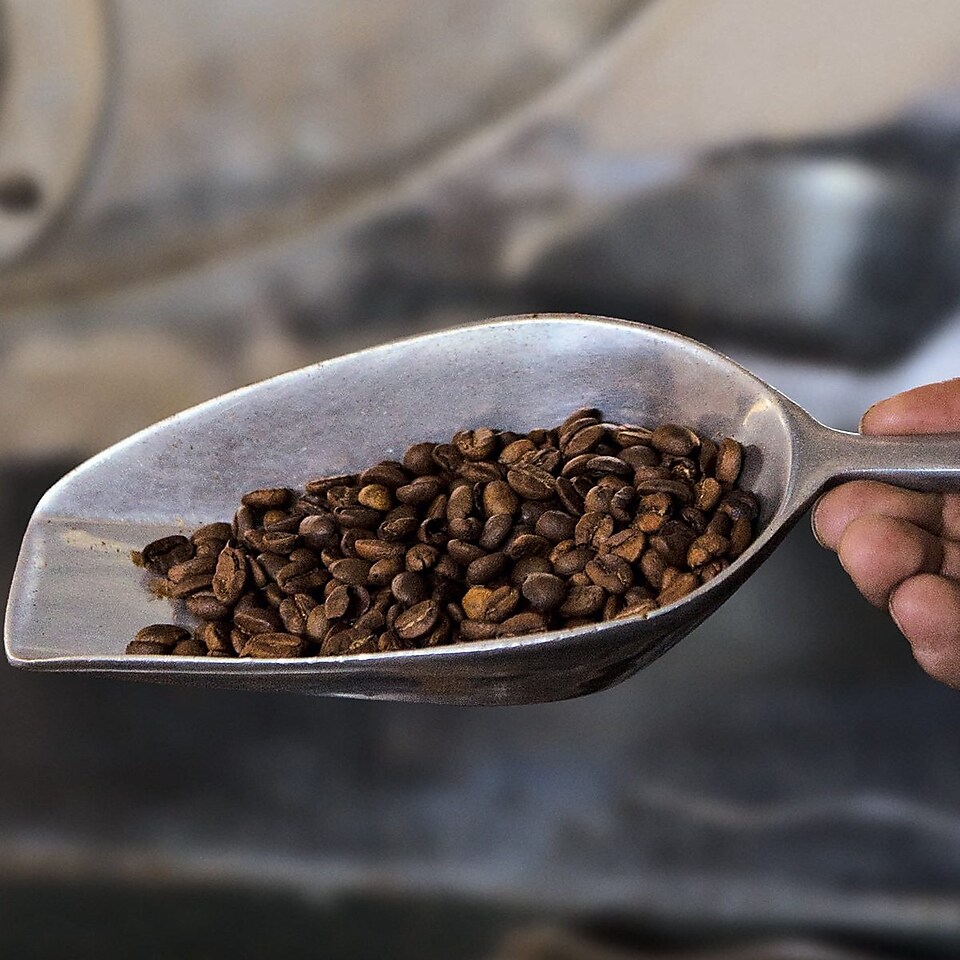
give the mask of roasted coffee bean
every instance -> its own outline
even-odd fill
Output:
[[[358,496],[359,502],[362,506],[382,512],[389,511],[393,505],[393,495],[390,489],[382,484],[370,483],[360,489]]]
[[[372,586],[379,587],[388,586],[397,575],[405,570],[404,555],[397,557],[389,557],[372,563],[368,576],[368,581]]]
[[[171,567],[189,560],[194,554],[194,546],[189,539],[181,535],[173,535],[156,540],[148,544],[140,552],[134,551],[132,555],[134,562],[139,566],[145,567],[152,572],[159,575],[165,575]]]
[[[464,481],[451,490],[448,497],[445,513],[447,522],[468,518],[474,509],[475,501],[473,485]]]
[[[219,622],[205,622],[198,627],[194,634],[195,639],[202,643],[209,654],[227,655],[233,653],[229,638],[229,629],[226,624]]]
[[[250,636],[244,645],[240,654],[244,657],[258,658],[263,659],[300,657],[305,653],[306,645],[301,637],[283,632],[258,633]]]
[[[155,654],[171,652],[179,642],[190,637],[189,631],[181,627],[170,624],[155,624],[140,629],[127,647],[127,653]]]
[[[543,614],[547,614],[558,608],[566,598],[567,589],[563,579],[550,573],[533,573],[524,579],[521,590],[523,596],[534,610]]]
[[[615,533],[606,538],[602,543],[602,549],[616,555],[631,564],[637,564],[646,546],[646,535],[639,529],[630,528]]]
[[[657,598],[658,603],[663,606],[676,602],[689,594],[701,584],[696,574],[688,572],[682,572],[672,579],[670,583],[659,594]]]
[[[448,521],[447,530],[451,539],[458,539],[469,542],[476,542],[481,535],[485,523],[477,517],[472,516],[461,519],[455,519]]]
[[[696,433],[688,427],[674,424],[665,424],[656,428],[651,435],[650,444],[662,453],[674,456],[686,457],[699,448],[700,440]]]
[[[582,571],[587,563],[594,557],[594,550],[588,546],[577,544],[574,539],[558,542],[549,555],[549,559],[553,567],[553,572],[560,576],[566,577]]]
[[[391,592],[398,602],[407,607],[413,606],[429,598],[430,589],[427,581],[423,574],[406,571],[397,575],[392,581],[390,585]]]
[[[531,533],[518,533],[507,542],[503,552],[512,560],[517,560],[530,556],[546,555],[552,548],[552,543],[545,538]]]
[[[535,533],[553,543],[568,539],[574,538],[576,523],[573,517],[563,511],[555,510],[547,510],[536,520]]]
[[[688,549],[686,560],[689,567],[698,568],[709,561],[726,553],[730,545],[729,541],[725,538],[716,534],[705,533],[695,538]]]
[[[526,499],[539,500],[546,500],[551,498],[556,490],[556,479],[547,471],[540,467],[531,465],[527,466],[518,466],[509,470],[507,474],[507,483],[518,494]]]
[[[428,442],[414,444],[408,448],[403,457],[403,468],[417,476],[429,475],[437,472],[438,468],[433,458],[433,454],[436,444]]]
[[[503,637],[509,637],[541,632],[547,630],[547,620],[543,615],[532,610],[513,615],[500,623],[497,635]]]
[[[332,513],[310,515],[302,519],[299,525],[298,530],[302,542],[308,547],[315,550],[320,550],[332,546],[340,540],[340,529],[335,518]]]
[[[248,634],[252,635],[257,633],[274,632],[282,629],[283,624],[278,612],[269,606],[260,608],[251,608],[233,613],[233,621],[236,626]]]
[[[186,638],[178,642],[171,652],[174,656],[191,656],[195,657],[202,656],[206,656],[207,650],[203,644],[193,637],[188,635]]]
[[[528,556],[515,562],[510,573],[510,581],[514,586],[521,588],[527,577],[535,573],[553,573],[554,569],[549,559],[543,556]]]
[[[482,501],[484,512],[488,518],[498,515],[513,515],[518,509],[520,505],[520,500],[517,494],[508,482],[503,480],[496,480],[486,484],[483,490]]]
[[[575,525],[574,538],[577,544],[583,546],[590,546],[597,550],[613,534],[615,527],[614,518],[608,513],[594,510],[584,513]]]
[[[196,546],[205,541],[228,541],[232,535],[231,525],[224,522],[215,522],[200,527],[192,533],[191,539]]]
[[[752,526],[749,519],[744,516],[739,516],[733,523],[729,536],[729,544],[727,555],[732,559],[738,557],[746,550],[753,538],[752,530]]]
[[[606,429],[598,423],[589,423],[576,430],[569,430],[561,446],[561,450],[567,458],[594,451],[594,449],[606,435]]]
[[[452,439],[453,444],[464,459],[470,461],[479,461],[486,460],[494,454],[497,448],[496,434],[489,428],[483,427],[475,430],[466,430],[457,432]]]
[[[231,524],[213,522],[186,536],[163,537],[132,557],[159,577],[148,584],[156,595],[179,601],[201,624],[192,635],[167,643],[137,637],[130,652],[179,652],[183,655],[236,656],[301,656],[311,650],[325,656],[383,652],[520,634],[646,614],[717,576],[751,544],[760,503],[754,494],[736,487],[744,452],[732,437],[717,443],[680,424],[648,426],[607,422],[594,408],[582,408],[554,429],[534,428],[525,435],[483,427],[457,432],[449,442],[413,444],[400,462],[386,459],[356,474],[319,477],[299,491],[277,486],[245,493]]]
[[[494,552],[481,557],[468,564],[466,570],[466,580],[468,584],[475,585],[488,583],[501,575],[507,567],[508,559],[505,553],[499,552]]]
[[[242,496],[241,501],[242,505],[258,510],[284,507],[289,501],[292,493],[286,488],[270,488],[252,491]]]
[[[514,520],[511,514],[497,514],[488,518],[484,525],[479,540],[479,546],[487,551],[496,550],[504,544],[512,531],[514,524]]]
[[[489,552],[478,545],[464,542],[459,540],[450,540],[447,544],[447,551],[454,561],[460,565],[467,566],[474,561],[486,555]]]
[[[439,614],[438,606],[434,600],[428,599],[414,605],[405,610],[397,617],[393,628],[401,640],[415,640],[430,632],[436,624]]]
[[[190,614],[205,621],[218,621],[226,619],[230,616],[231,607],[217,599],[213,591],[203,590],[188,596],[185,600],[185,607]]]
[[[690,545],[696,535],[688,526],[677,520],[667,520],[657,533],[650,537],[650,544],[664,559],[669,565],[678,566],[684,563]]]
[[[409,482],[411,477],[401,464],[395,461],[382,461],[360,473],[357,482],[363,487],[373,484],[379,484],[391,491]]]
[[[177,583],[189,577],[208,574],[212,574],[216,570],[217,558],[212,556],[195,557],[170,567],[167,573],[168,578],[172,583]]]
[[[728,437],[722,440],[718,447],[716,455],[715,477],[721,484],[733,484],[739,476],[742,466],[742,446],[735,440]]]
[[[634,580],[632,567],[630,563],[617,555],[610,553],[599,555],[585,565],[584,571],[593,582],[608,592],[614,594],[622,594],[633,585]]]

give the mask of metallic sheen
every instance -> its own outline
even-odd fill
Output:
[[[6,613],[5,646],[10,663],[23,668],[117,673],[132,679],[293,691],[322,695],[467,704],[541,703],[594,692],[621,681],[654,661],[719,607],[769,555],[818,494],[838,481],[865,476],[930,491],[960,486],[960,437],[869,438],[830,429],[732,360],[694,341],[651,326],[581,315],[541,314],[508,318],[404,340],[308,367],[217,398],[145,430],[91,459],[48,490],[34,513],[24,539]],[[314,476],[355,471],[379,459],[398,457],[412,441],[446,439],[458,428],[488,425],[518,430],[557,423],[577,406],[598,406],[610,420],[646,423],[685,422],[712,436],[734,436],[746,447],[742,482],[762,498],[759,538],[727,571],[683,600],[647,616],[522,638],[468,643],[423,650],[295,660],[258,660],[126,656],[122,650],[138,628],[172,619],[168,602],[151,598],[128,553],[159,536],[231,516],[243,492],[258,487],[302,483]]]

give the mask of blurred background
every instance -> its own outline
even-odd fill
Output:
[[[663,325],[720,347],[832,425],[853,430],[868,404],[899,389],[960,374],[960,8],[954,0],[406,0],[0,0],[0,588],[5,594],[28,515],[45,489],[79,461],[153,421],[241,384],[397,336],[529,309],[604,313]],[[887,619],[866,605],[802,523],[764,568],[717,614],[668,656],[622,686],[575,702],[483,710],[127,685],[113,680],[0,672],[0,953],[23,957],[363,957],[564,960],[695,957],[705,960],[935,960],[960,954],[960,696],[924,677]]]

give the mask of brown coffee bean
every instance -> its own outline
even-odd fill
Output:
[[[305,632],[311,638],[317,641],[322,641],[331,628],[331,619],[326,616],[325,609],[325,605],[318,605],[309,612],[306,621],[306,627]]]
[[[593,451],[606,435],[606,429],[598,423],[586,425],[575,431],[571,431],[561,446],[562,453],[568,458]]]
[[[186,598],[185,606],[190,614],[201,619],[211,621],[222,620],[229,617],[231,610],[230,606],[218,600],[212,591],[207,590],[197,592]]]
[[[715,477],[721,484],[733,484],[739,476],[742,466],[742,446],[735,440],[727,436],[720,442],[716,456]]]
[[[412,506],[403,506],[392,510],[386,517],[376,530],[380,539],[396,542],[402,542],[414,536],[420,525],[420,520]]]
[[[510,582],[520,589],[528,576],[537,573],[553,573],[553,566],[547,558],[542,556],[532,556],[522,558],[515,562],[510,573]]]
[[[351,604],[351,594],[346,584],[332,581],[336,584],[325,597],[323,609],[326,617],[331,620],[336,620],[346,616]]]
[[[287,633],[279,632],[261,633],[249,637],[242,649],[240,656],[260,659],[289,658],[304,656],[306,645],[301,637]]]
[[[686,559],[687,565],[692,568],[697,568],[709,561],[726,553],[730,545],[727,539],[716,534],[704,533],[696,538],[689,546]]]
[[[514,520],[511,514],[497,514],[488,518],[479,539],[479,546],[488,551],[496,550],[505,543],[514,526]]]
[[[546,500],[551,498],[556,490],[556,479],[547,471],[539,467],[532,465],[528,466],[518,466],[509,470],[507,476],[507,482],[511,488],[523,497],[534,500]]]
[[[336,580],[349,585],[358,586],[366,583],[371,563],[360,558],[345,558],[336,561],[329,566],[329,571]]]
[[[423,442],[415,444],[408,448],[402,459],[403,467],[411,473],[417,476],[427,475],[436,473],[438,468],[433,458],[433,452],[436,445],[429,442]]]
[[[707,515],[702,511],[692,506],[688,506],[681,509],[679,518],[690,527],[693,532],[699,535],[705,532],[707,523]]]
[[[689,572],[681,572],[658,594],[657,601],[662,606],[666,606],[684,598],[701,584],[697,575]]]
[[[613,594],[622,594],[633,585],[633,572],[630,564],[622,558],[614,554],[601,554],[586,564],[584,571],[593,582]]]
[[[468,584],[474,585],[485,584],[501,575],[507,567],[508,559],[503,552],[493,552],[475,560],[468,565],[466,571],[466,580]]]
[[[368,582],[372,585],[378,587],[388,586],[392,582],[393,578],[402,572],[405,567],[403,554],[398,557],[389,557],[373,562],[368,575]]]
[[[509,637],[543,632],[547,631],[547,622],[544,616],[534,611],[527,611],[513,615],[499,624],[497,635],[503,637]]]
[[[188,637],[178,642],[171,652],[177,656],[190,656],[194,657],[205,656],[207,652],[206,647],[192,636]]]
[[[719,558],[710,561],[699,568],[698,572],[701,583],[706,583],[713,579],[730,566],[730,561],[725,558]]]
[[[599,423],[602,419],[603,415],[599,409],[588,407],[582,407],[575,410],[559,425],[558,432],[562,434],[570,431],[574,424],[581,420],[586,419]]]
[[[166,575],[172,583],[177,583],[189,577],[213,573],[216,568],[217,558],[213,556],[199,556],[171,566]]]
[[[618,457],[612,456],[591,456],[586,465],[586,472],[598,474],[609,474],[632,479],[635,468]]]
[[[475,620],[468,620],[461,624],[459,628],[460,636],[467,641],[475,641],[492,639],[496,637],[498,633],[498,624],[494,623]]]
[[[434,600],[428,599],[416,604],[402,612],[396,619],[393,629],[402,640],[413,640],[421,637],[430,632],[436,624],[439,614],[438,606]]]
[[[245,506],[260,510],[284,507],[290,500],[291,492],[284,488],[268,488],[251,491],[242,496],[241,503]]]
[[[662,586],[664,573],[668,565],[666,561],[660,553],[654,549],[649,548],[642,554],[640,562],[641,570],[647,582],[650,586],[659,591]]]
[[[402,558],[406,552],[402,543],[381,540],[376,538],[362,538],[355,541],[353,547],[358,557],[371,562],[391,558]]]
[[[267,552],[271,552],[284,555],[292,552],[300,543],[298,534],[283,532],[272,532],[270,533],[264,533],[261,539],[262,549]]]
[[[517,560],[529,556],[544,556],[549,553],[552,548],[553,544],[545,538],[531,533],[516,533],[507,543],[503,552],[512,560]]]
[[[284,627],[278,612],[268,606],[261,608],[251,608],[238,611],[234,609],[233,618],[234,624],[249,635],[259,633],[280,631]]]
[[[747,548],[753,539],[752,526],[749,519],[745,516],[741,516],[734,520],[729,537],[729,544],[727,556],[734,559],[740,556]]]
[[[451,490],[449,495],[445,513],[447,521],[461,520],[466,518],[473,512],[475,503],[473,485],[464,481]]]
[[[340,534],[338,525],[332,513],[304,517],[299,526],[298,531],[302,542],[311,549],[319,550],[332,546],[338,542]]]
[[[748,491],[734,489],[727,492],[723,497],[719,507],[720,511],[729,515],[734,521],[743,516],[751,521],[755,520],[759,513],[759,502],[756,496]]]
[[[602,608],[606,598],[606,593],[603,588],[594,584],[586,586],[574,585],[570,588],[566,598],[559,610],[562,617],[587,617],[597,614]]]
[[[678,566],[685,562],[688,549],[695,536],[692,530],[680,521],[669,520],[664,523],[659,532],[650,537],[650,544],[664,559],[669,565]]]
[[[439,552],[436,547],[425,543],[418,543],[409,549],[405,556],[405,566],[408,571],[419,572],[433,568],[439,559]]]
[[[605,512],[593,510],[585,513],[575,524],[574,539],[578,545],[590,546],[597,550],[614,533],[615,526],[613,517]]]
[[[513,515],[520,506],[520,500],[509,483],[503,480],[495,480],[484,487],[482,497],[483,509],[488,518],[498,515]]]
[[[451,474],[456,473],[463,463],[463,457],[454,445],[450,444],[437,444],[431,454],[435,464],[444,471]]]
[[[572,540],[558,542],[549,555],[549,559],[552,565],[554,573],[562,577],[567,577],[582,571],[595,554],[594,550],[587,546],[578,544]]]
[[[171,567],[189,560],[194,554],[194,545],[185,537],[181,535],[173,535],[156,540],[148,544],[140,551],[133,554],[134,562],[156,574],[165,575]]]
[[[372,483],[364,486],[359,490],[358,499],[362,506],[381,512],[388,512],[393,506],[393,495],[390,489],[382,484]]]
[[[236,547],[224,547],[220,554],[212,580],[214,596],[222,603],[229,605],[237,602],[247,584],[247,561],[242,550]]]
[[[468,461],[477,461],[486,460],[494,454],[497,448],[497,440],[494,431],[484,426],[475,430],[466,430],[460,431],[453,436],[452,442],[462,457]]]
[[[234,627],[230,629],[229,638],[230,645],[235,655],[239,656],[249,637],[246,633],[238,628]]]
[[[458,539],[467,542],[476,542],[479,538],[485,524],[477,517],[470,516],[465,518],[449,520],[447,530],[451,539]]]
[[[665,424],[656,428],[651,435],[650,444],[663,453],[675,456],[686,457],[699,448],[700,441],[698,436],[694,431],[687,427],[675,424]]]
[[[171,599],[183,599],[196,592],[209,590],[214,576],[210,573],[186,577],[177,583],[173,583],[168,580],[163,581],[161,594]]]
[[[654,467],[660,464],[660,455],[652,447],[639,445],[626,448],[620,451],[619,458],[635,469]]]
[[[715,513],[708,522],[704,532],[716,534],[720,536],[728,536],[733,525],[733,521],[729,515],[725,513]]]
[[[563,511],[555,510],[547,510],[536,520],[535,533],[553,543],[568,539],[574,538],[576,522],[573,517]]]
[[[196,546],[205,541],[228,541],[232,535],[231,525],[223,522],[214,522],[197,528],[192,534],[190,538]]]
[[[360,473],[357,481],[361,487],[377,484],[385,487],[389,490],[393,490],[408,483],[411,477],[401,464],[395,461],[382,461]]]
[[[602,544],[604,550],[614,554],[631,564],[638,562],[646,546],[646,536],[641,530],[632,528],[620,531],[609,536]]]
[[[150,644],[162,648],[158,651],[144,650],[140,652],[169,652],[180,642],[190,637],[190,632],[181,627],[171,624],[154,624],[140,629],[135,635],[133,642],[139,644]]]
[[[309,611],[305,612],[293,598],[285,598],[279,603],[278,612],[284,627],[287,632],[294,634],[302,634],[306,632],[306,627]]]
[[[399,574],[392,581],[390,587],[392,595],[405,607],[411,607],[427,599],[430,592],[427,581],[422,574],[407,571]]]
[[[616,428],[610,431],[615,442],[622,448],[629,448],[641,445],[649,447],[652,441],[653,431],[641,426],[629,425],[625,425]]]
[[[481,546],[457,540],[450,540],[447,544],[447,551],[454,561],[460,565],[467,566],[474,561],[486,555],[488,551],[484,550]]]
[[[521,591],[524,597],[535,611],[545,614],[549,613],[558,608],[565,601],[567,589],[566,585],[561,578],[549,573],[534,573],[524,579]]]
[[[429,503],[441,492],[441,482],[439,478],[432,476],[419,476],[407,484],[396,489],[395,494],[397,500],[402,504],[417,505]]]
[[[562,505],[567,512],[575,516],[581,515],[584,510],[583,494],[577,489],[569,478],[559,477],[556,481],[556,491]]]
[[[229,629],[226,624],[219,622],[208,622],[200,625],[194,632],[194,636],[204,647],[209,653],[219,653],[232,655],[233,651],[229,639]]]

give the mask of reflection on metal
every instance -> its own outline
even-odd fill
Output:
[[[108,79],[109,41],[104,0],[6,0],[0,8],[3,72],[0,91],[0,265],[13,259],[37,241],[63,211],[89,168],[104,110]]]

